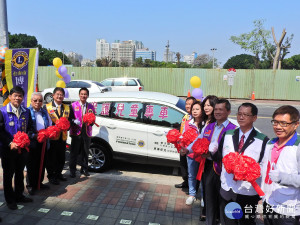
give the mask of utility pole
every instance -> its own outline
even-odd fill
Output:
[[[169,51],[169,39],[167,42],[167,45],[165,46],[166,48],[166,63],[168,63]]]
[[[8,29],[7,15],[7,11],[6,0],[0,0],[0,46],[5,45],[8,47],[9,47]]]
[[[213,67],[212,67],[214,70],[214,52],[218,49],[215,48],[211,48],[213,49],[209,49],[212,51],[213,57]]]

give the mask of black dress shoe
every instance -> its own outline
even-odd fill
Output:
[[[175,184],[175,188],[188,188],[188,184],[184,182],[180,184]]]
[[[88,176],[90,176],[89,172],[86,170],[82,170],[79,172],[87,177]]]
[[[49,185],[48,185],[41,183],[40,185],[40,189],[49,189],[50,188]]]
[[[34,195],[36,191],[36,189],[31,187],[27,187],[28,192],[30,195]]]
[[[22,198],[16,199],[16,202],[19,203],[26,203],[33,202],[33,199],[23,196]]]
[[[75,172],[71,172],[70,175],[71,178],[75,178],[76,177],[76,173]]]
[[[15,203],[7,203],[7,207],[12,210],[14,210],[18,209],[17,204]]]
[[[61,175],[57,177],[59,178],[58,179],[61,181],[67,181],[67,178],[65,176]]]
[[[60,184],[58,180],[53,178],[51,179],[49,179],[49,181],[51,184],[58,185]]]
[[[206,216],[200,216],[199,220],[202,221],[206,221]]]

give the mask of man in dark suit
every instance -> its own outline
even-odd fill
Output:
[[[24,96],[24,91],[21,87],[17,86],[11,89],[9,95],[10,103],[0,109],[0,143],[2,156],[3,178],[4,194],[7,205],[9,209],[14,210],[18,209],[16,203],[21,202],[25,203],[28,202],[32,202],[33,200],[24,196],[23,194],[24,188],[24,178],[23,171],[25,166],[26,160],[28,153],[25,149],[20,149],[20,152],[18,151],[19,147],[16,143],[13,142],[14,137],[13,136],[19,131],[27,133],[29,137],[33,136],[33,127],[29,109],[21,106]],[[15,185],[13,190],[12,184],[12,180],[14,176],[14,183]]]
[[[67,131],[62,131],[57,139],[53,140],[50,140],[50,148],[48,152],[48,158],[46,163],[46,167],[48,175],[49,182],[53,184],[58,185],[60,181],[67,181],[66,177],[62,175],[62,171],[65,163],[65,153],[66,149]],[[49,115],[52,122],[51,125],[55,125],[55,122],[62,117],[64,117],[70,120],[73,118],[70,110],[70,106],[62,103],[65,95],[64,88],[56,87],[53,92],[53,101],[46,105],[46,109]]]
[[[269,142],[267,136],[257,131],[253,126],[253,124],[257,118],[258,109],[253,103],[244,103],[238,108],[237,119],[240,126],[238,129],[227,131],[222,138],[219,145],[210,148],[209,150],[213,159],[220,162],[224,156],[232,152],[236,152],[253,158],[256,162],[261,163],[264,155],[266,143]],[[256,207],[260,198],[250,183],[246,181],[237,181],[233,179],[233,174],[227,174],[223,164],[220,180],[221,178],[221,187],[220,191],[221,201],[221,220],[224,219],[225,224],[243,224],[255,224],[255,215]],[[240,219],[232,219],[227,217],[225,210],[226,204],[233,202],[240,204],[243,215]],[[261,178],[256,181],[260,186]]]
[[[70,177],[75,178],[76,176],[76,171],[77,157],[79,156],[81,168],[80,172],[86,176],[90,176],[88,169],[88,159],[89,149],[91,141],[92,131],[92,124],[88,125],[83,122],[83,116],[87,113],[91,113],[95,114],[95,110],[93,105],[87,102],[87,99],[89,95],[89,90],[84,87],[79,90],[79,96],[80,100],[72,103],[71,107],[71,111],[73,112],[75,118],[70,129],[70,135],[72,139],[71,145],[70,156]]]

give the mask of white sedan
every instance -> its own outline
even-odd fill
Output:
[[[66,89],[68,90],[69,94],[68,98],[65,98],[65,100],[71,99],[75,99],[78,100],[79,98],[79,92],[80,88],[84,87],[88,88],[90,94],[98,93],[102,93],[107,92],[112,90],[111,87],[107,87],[98,82],[90,80],[73,80],[66,84]],[[44,89],[42,92],[43,97],[46,102],[47,103],[51,102],[53,98],[52,96],[54,88],[46,88],[48,89]]]

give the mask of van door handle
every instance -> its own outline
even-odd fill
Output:
[[[157,131],[152,133],[155,135],[158,136],[163,136],[164,134],[164,133],[160,131]]]
[[[116,129],[116,126],[113,124],[109,124],[107,127],[107,128],[112,129]]]

